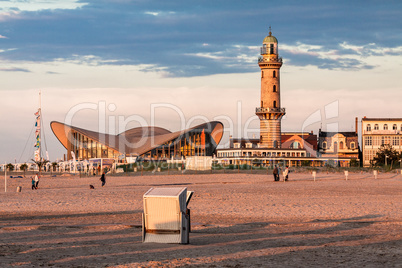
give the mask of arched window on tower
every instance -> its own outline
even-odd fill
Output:
[[[276,92],[277,90],[276,85],[273,85],[273,92]]]
[[[386,124],[384,124],[383,128],[384,130],[388,130],[388,125]]]
[[[338,151],[338,143],[336,142],[334,142],[334,150],[333,150],[336,154]]]
[[[273,103],[273,107],[276,108],[277,108],[277,102],[275,100]]]
[[[268,54],[274,54],[274,44],[270,44],[270,53]]]
[[[371,126],[372,125],[368,124],[366,129],[368,130],[366,131],[371,131]]]
[[[344,144],[342,140],[339,144],[339,149],[344,149]]]
[[[276,71],[274,69],[273,73],[273,77],[276,78]]]

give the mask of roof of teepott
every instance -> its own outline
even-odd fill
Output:
[[[163,128],[154,126],[132,128],[117,135],[105,134],[80,128],[54,121],[50,124],[53,132],[58,139],[67,150],[68,144],[68,133],[72,130],[82,134],[119,152],[128,154],[141,155],[149,151],[192,131],[204,129],[208,134],[209,132],[217,147],[223,136],[223,123],[216,121],[212,121],[184,130],[173,132]]]

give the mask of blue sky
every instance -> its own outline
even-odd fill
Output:
[[[60,158],[65,152],[54,137],[48,125],[51,120],[64,121],[68,112],[79,104],[103,102],[114,105],[116,109],[106,111],[106,119],[137,115],[151,124],[151,106],[160,103],[172,105],[181,111],[190,125],[204,120],[221,119],[226,126],[234,129],[232,136],[258,135],[258,120],[253,119],[255,107],[259,104],[260,82],[257,60],[262,40],[268,33],[269,25],[279,41],[279,54],[285,60],[281,72],[281,88],[282,106],[288,109],[282,125],[283,131],[301,131],[310,115],[319,110],[323,122],[316,122],[307,128],[315,131],[329,123],[338,125],[340,130],[350,131],[354,126],[354,117],[402,117],[399,102],[401,97],[402,49],[402,1],[128,1],[78,1],[70,0],[48,1],[1,1],[0,5],[0,88],[2,95],[0,105],[3,127],[1,131],[0,162],[26,161],[29,156],[21,156],[34,120],[33,114],[38,104],[38,92],[42,89],[42,106],[44,114],[45,132],[51,159]],[[177,112],[166,106],[157,110],[154,123],[174,131],[179,129]],[[73,118],[72,124],[99,131],[99,112],[86,109]],[[337,102],[337,117],[330,122],[323,120],[326,105]],[[107,119],[105,130],[111,132],[113,121]],[[247,134],[243,131],[249,124],[255,130]],[[124,128],[139,124],[133,121]],[[112,131],[119,132],[121,125]]]

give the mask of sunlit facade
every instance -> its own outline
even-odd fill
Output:
[[[402,153],[402,118],[368,118],[364,117],[362,120],[362,148],[363,166],[367,167],[371,166],[373,158],[375,157],[377,152],[383,144],[386,145],[390,145],[394,149],[400,153]],[[395,163],[393,164],[401,166],[401,163]]]

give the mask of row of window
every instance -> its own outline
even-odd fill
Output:
[[[394,146],[399,146],[401,145],[401,141],[400,136],[368,136],[364,137],[364,145],[367,146],[380,146],[384,144],[388,144]]]
[[[345,146],[343,141],[341,141],[340,140],[339,145],[338,147],[338,142],[335,141],[333,144],[333,147],[336,152],[339,148],[340,150],[344,149],[347,149],[346,146]],[[328,149],[331,147],[328,147],[327,143],[325,140],[322,144],[322,148],[324,149]],[[350,144],[350,148],[348,149],[355,149],[356,147],[355,142],[351,142]]]
[[[250,156],[273,157],[305,157],[305,153],[303,152],[260,152],[256,151],[252,152],[244,152],[236,151],[234,152],[218,152],[218,157],[246,157]]]
[[[371,125],[372,124],[367,124],[366,129],[367,131],[371,131],[372,130]],[[379,124],[374,124],[374,130],[379,130]],[[398,130],[397,124],[393,124],[392,129],[393,130]],[[383,126],[383,130],[388,130],[388,124],[384,124]],[[400,129],[402,132],[402,125],[401,123]]]
[[[290,144],[290,148],[295,149],[301,149],[302,147],[300,143],[296,141],[295,141]],[[244,148],[253,148],[253,143],[246,143],[245,145],[246,147]],[[233,146],[233,148],[241,148],[241,144],[239,143],[234,143]],[[262,139],[262,135],[260,138],[260,142]],[[275,147],[277,146],[275,142],[274,148]],[[257,146],[259,147],[258,144]]]

